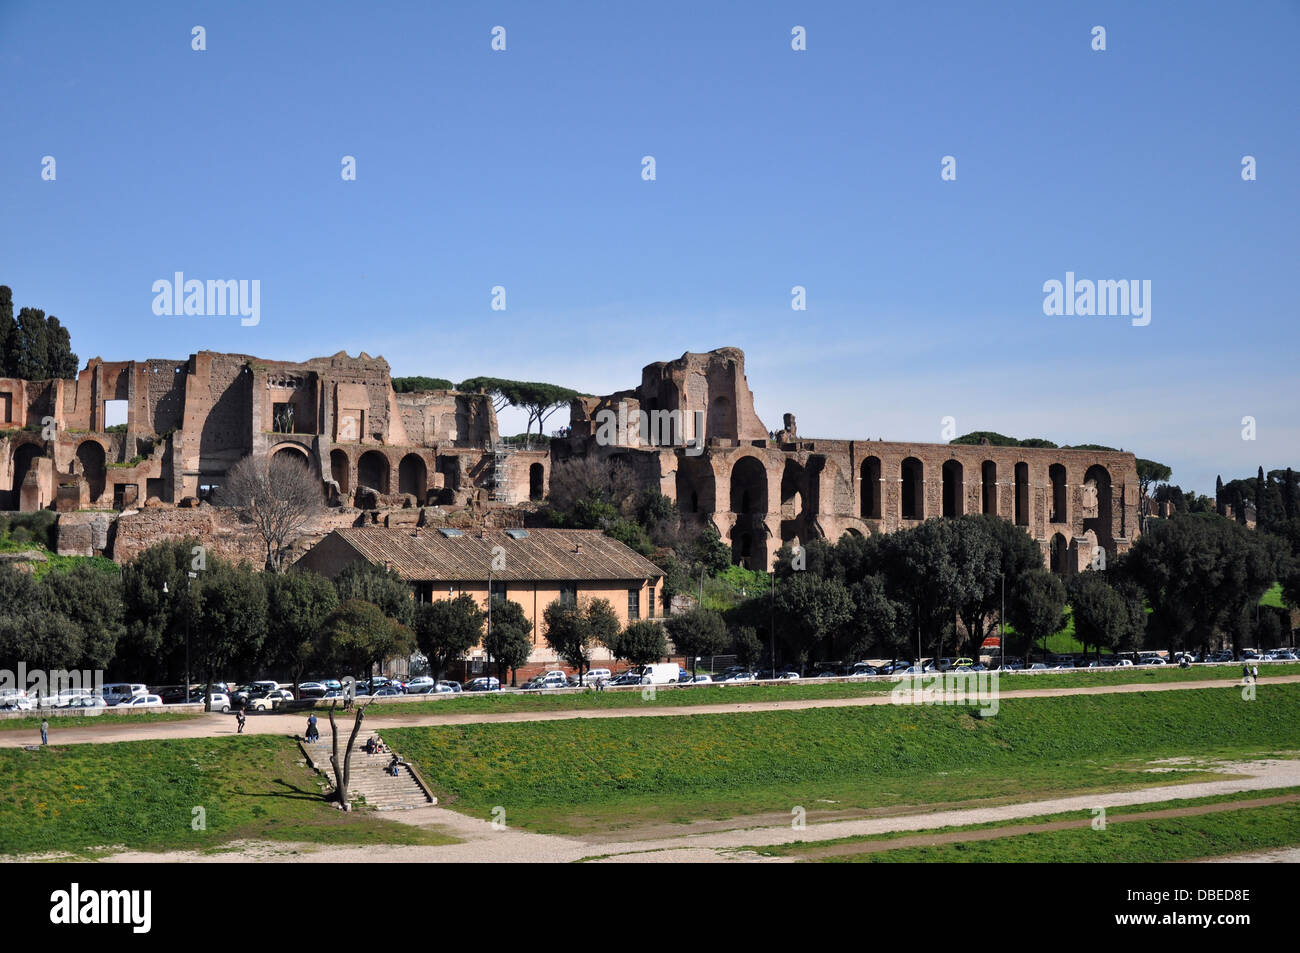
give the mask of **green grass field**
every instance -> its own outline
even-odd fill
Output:
[[[385,729],[385,739],[420,768],[445,805],[475,816],[487,816],[495,805],[504,807],[513,825],[558,832],[610,829],[662,822],[690,822],[766,812],[863,810],[990,799],[1019,800],[1068,792],[1127,788],[1207,778],[1208,770],[1153,774],[1143,770],[1151,759],[1190,755],[1232,757],[1300,749],[1299,685],[1264,685],[1254,701],[1244,701],[1239,692],[1208,690],[1005,700],[997,717],[981,720],[962,707],[881,706],[633,719],[592,719]]]
[[[194,739],[51,747],[32,752],[22,749],[0,749],[0,854],[63,852],[90,856],[112,845],[151,850],[178,849],[213,850],[240,838],[334,844],[443,844],[457,840],[438,831],[390,821],[365,812],[341,813],[322,800],[323,780],[299,762],[302,753],[289,738],[247,735],[214,739]],[[196,806],[205,809],[206,830],[193,830]]]

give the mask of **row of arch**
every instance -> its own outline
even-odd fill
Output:
[[[905,521],[926,519],[924,463],[915,457],[907,457],[900,463],[899,476],[901,487],[901,516]],[[864,460],[860,467],[861,485],[858,516],[865,520],[879,520],[883,517],[881,460],[873,456]],[[951,458],[942,465],[941,516],[956,517],[966,513],[965,474],[963,464]],[[1048,523],[1059,524],[1069,523],[1067,471],[1061,463],[1049,466]],[[1012,485],[1012,517],[1016,525],[1030,526],[1030,488],[1028,463],[1019,462],[1014,465]],[[1084,483],[1095,487],[1097,496],[1097,521],[1109,527],[1111,504],[1111,482],[1109,472],[1101,464],[1094,464],[1084,473]],[[980,513],[999,516],[999,498],[998,468],[995,461],[985,460],[980,467]]]
[[[364,451],[357,460],[355,470],[355,487],[351,459],[345,450],[335,449],[330,452],[330,476],[338,485],[340,494],[346,495],[361,487],[368,487],[384,494],[394,493],[414,495],[421,503],[425,500],[429,486],[428,464],[421,454],[413,452],[403,455],[398,462],[395,475],[389,456],[378,450]],[[531,500],[540,500],[544,494],[545,482],[545,467],[538,461],[529,466],[529,495]],[[287,443],[275,449],[271,455],[288,454],[310,466],[310,459],[305,447],[295,443]]]

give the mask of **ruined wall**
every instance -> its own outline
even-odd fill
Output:
[[[554,459],[586,455],[625,462],[643,487],[654,487],[675,501],[687,521],[711,520],[732,548],[733,560],[757,570],[770,569],[782,544],[895,531],[931,518],[987,513],[1021,525],[1042,547],[1045,565],[1063,573],[1091,564],[1099,548],[1112,557],[1127,550],[1139,531],[1136,461],[1131,453],[799,438],[793,415],[786,415],[784,429],[772,440],[754,412],[739,349],[725,348],[705,354],[687,354],[677,361],[647,365],[638,389],[572,401],[570,437],[552,444]],[[674,410],[706,413],[705,445],[700,452],[651,446],[639,431],[636,411]],[[622,410],[614,442],[598,428],[599,413]]]

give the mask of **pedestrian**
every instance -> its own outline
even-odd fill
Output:
[[[1250,678],[1250,672],[1248,664],[1243,664],[1243,682],[1249,682]]]
[[[1252,666],[1252,682],[1253,680],[1256,684],[1258,680],[1258,665],[1256,664]]]
[[[43,718],[40,727],[41,743],[43,746],[48,744],[48,720]]]
[[[241,706],[237,713],[237,733],[242,733],[244,729],[246,721],[246,716],[244,707],[241,703]]]

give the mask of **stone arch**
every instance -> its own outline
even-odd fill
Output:
[[[909,520],[923,520],[925,516],[924,487],[924,468],[922,462],[914,457],[906,457],[900,465],[901,501],[901,518]]]
[[[1064,575],[1068,570],[1069,542],[1064,534],[1058,532],[1051,537],[1049,548],[1049,568],[1052,573]]]
[[[1067,496],[1067,478],[1066,469],[1060,462],[1049,466],[1049,479],[1051,490],[1051,508],[1049,523],[1068,523]]]
[[[676,496],[680,512],[684,514],[706,514],[716,511],[716,484],[714,472],[709,464],[699,457],[690,457],[683,453],[677,456],[678,465],[675,478]]]
[[[982,513],[988,515],[997,515],[998,507],[997,464],[993,461],[987,460],[981,464],[981,479]]]
[[[733,466],[730,477],[730,508],[733,513],[744,514],[766,515],[768,511],[768,481],[766,469],[761,461],[754,457],[743,457]]]
[[[726,436],[734,434],[737,428],[733,421],[734,415],[732,404],[729,398],[725,395],[719,395],[708,404],[708,411],[704,434],[694,434],[696,441],[703,441],[709,436]],[[684,432],[688,429],[687,422],[683,421],[682,426]]]
[[[106,481],[106,456],[104,446],[96,440],[86,440],[77,446],[75,454],[87,483],[88,489],[88,502],[93,503],[99,499],[105,489]]]
[[[950,459],[942,465],[942,516],[950,518],[960,517],[964,512],[964,471],[961,463],[954,459]]]
[[[284,443],[273,448],[268,458],[268,462],[273,460],[279,456],[284,455],[289,459],[293,459],[305,465],[310,465],[310,458],[306,449],[300,445],[295,443]]]
[[[1099,545],[1109,550],[1113,541],[1112,518],[1112,480],[1106,467],[1100,464],[1095,464],[1087,469],[1084,476],[1084,512],[1083,529],[1095,531]]]
[[[1017,462],[1014,468],[1014,523],[1019,526],[1029,526],[1030,520],[1029,468],[1027,462]]]
[[[803,486],[804,470],[796,461],[787,459],[783,471],[780,488],[780,499],[781,515],[783,520],[789,520],[796,519],[801,513],[804,507]]]
[[[860,470],[859,512],[862,519],[878,519],[882,518],[881,493],[881,460],[875,456],[869,456],[862,462]]]
[[[408,453],[400,460],[398,468],[398,492],[404,494],[410,494],[416,497],[418,503],[424,503],[428,484],[427,465],[422,457],[416,453]]]
[[[864,538],[864,535],[861,531],[854,527],[847,527],[840,536],[841,540],[848,537]]]
[[[375,450],[369,450],[362,454],[358,461],[357,468],[357,481],[358,487],[368,487],[384,494],[389,493],[389,487],[391,464],[385,454]]]
[[[533,501],[539,501],[543,499],[545,491],[545,469],[542,463],[536,462],[529,466],[529,499]]]
[[[19,446],[14,452],[12,460],[13,470],[12,499],[12,509],[17,510],[21,508],[21,490],[24,479],[34,460],[44,455],[42,449],[39,445],[30,443]]]
[[[340,449],[333,449],[330,455],[331,477],[337,483],[340,494],[348,494],[351,489],[351,481],[350,477],[351,469],[350,461],[346,452]]]

